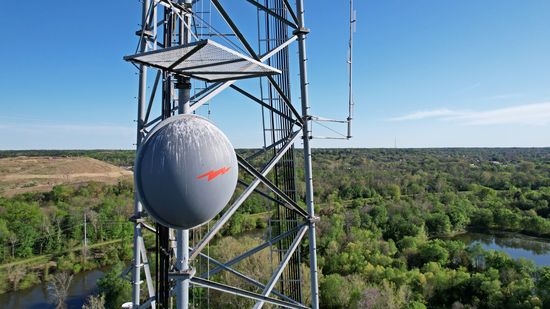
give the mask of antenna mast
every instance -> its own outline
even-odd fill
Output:
[[[348,139],[352,137],[352,124],[354,104],[353,93],[353,63],[352,65],[353,57],[353,34],[356,29],[356,12],[353,5],[353,0],[350,0],[349,25],[349,31],[348,70],[348,88],[349,86],[348,98],[349,102],[348,103],[349,111],[348,109],[347,128],[347,137]]]
[[[310,115],[310,118],[313,122],[327,129],[337,136],[314,136],[311,138],[320,139],[342,139],[349,140],[352,136],[352,124],[354,107],[353,88],[353,34],[356,30],[356,12],[354,9],[353,0],[349,0],[349,29],[348,52],[347,64],[348,70],[348,116],[345,120],[341,119],[333,119]],[[347,124],[347,132],[342,133],[322,123],[330,123]]]

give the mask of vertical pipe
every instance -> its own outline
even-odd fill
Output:
[[[189,77],[178,76],[176,87],[179,89],[178,96],[178,114],[188,114],[190,107],[190,101],[191,81]],[[191,36],[190,32],[191,30],[187,27],[185,25],[191,26],[191,16],[189,13],[185,13],[182,21],[180,18],[179,25],[179,45],[191,43]],[[185,6],[187,9],[192,10],[192,0],[179,0],[180,4]]]
[[[189,269],[189,230],[178,229],[176,237],[177,241],[177,249],[176,266],[179,271],[185,271]],[[182,280],[178,279],[176,283],[176,308],[181,309],[187,309],[189,306],[189,280]]]
[[[141,280],[140,276],[141,272],[141,243],[140,239],[142,234],[141,231],[141,223],[137,220],[134,224],[133,251],[134,262],[132,276],[132,304],[133,308],[138,308],[140,301],[140,288]],[[143,132],[146,100],[147,76],[147,69],[145,65],[140,65],[139,78],[138,101],[137,126],[136,151],[139,150],[143,137]],[[148,25],[148,19],[147,17],[150,5],[150,0],[143,0],[142,21],[142,31],[146,30]],[[142,214],[143,208],[136,195],[134,193],[134,215],[138,218]],[[146,36],[142,34],[142,38],[140,44],[140,51],[145,52],[147,48]]]
[[[185,230],[178,229],[176,237],[177,245],[176,268],[181,272],[189,271],[189,230],[185,229]],[[190,99],[191,83],[190,78],[179,76],[176,87],[178,88],[178,114],[188,114],[190,111]],[[189,309],[189,279],[182,280],[178,279],[176,283],[176,308],[181,309]],[[189,32],[190,30],[183,24],[191,25],[190,15],[187,12],[184,16],[184,20],[180,20],[179,37],[179,43],[182,44],[190,43],[191,36]],[[180,4],[184,4],[188,9],[192,9],[192,0],[179,0]]]
[[[306,38],[307,30],[304,25],[304,17],[303,0],[297,0],[296,3],[298,15],[298,28],[297,32],[298,36],[299,60],[301,97],[303,124],[302,130],[303,134],[304,158],[304,166],[306,190],[306,199],[307,209],[310,216],[309,227],[310,274],[311,278],[311,300],[313,309],[319,309],[318,279],[316,245],[314,202],[313,197],[312,168],[312,163],[310,140],[311,136],[309,118],[308,85],[307,73]]]
[[[176,267],[179,272],[189,271],[189,230],[177,229],[176,244],[177,248],[176,253]],[[176,86],[178,89],[178,114],[188,114],[190,106],[190,96],[191,84],[189,78],[179,76]],[[187,309],[189,306],[189,279],[182,280],[178,279],[176,283],[176,308],[181,309]]]
[[[178,89],[178,114],[190,114],[190,103],[191,83],[190,78],[184,77],[179,75],[177,78],[176,88]]]
[[[349,98],[348,107],[349,108],[347,122],[347,139],[350,139],[352,136],[352,124],[354,103],[353,100],[353,85],[352,81],[353,77],[353,71],[352,60],[353,52],[352,54],[353,48],[353,35],[355,19],[354,15],[353,4],[353,0],[350,0],[350,13],[349,36],[349,47],[348,70],[349,75],[348,82],[348,86],[349,90],[348,97]]]

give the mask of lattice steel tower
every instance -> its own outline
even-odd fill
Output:
[[[304,23],[303,0],[265,0],[227,1],[223,4],[218,0],[143,0],[142,22],[136,54],[124,58],[139,69],[137,144],[138,150],[154,125],[177,114],[197,113],[223,90],[236,91],[244,99],[261,105],[261,126],[256,133],[263,135],[263,143],[257,152],[237,155],[240,171],[239,182],[241,186],[225,209],[211,223],[189,230],[174,230],[159,224],[151,225],[140,201],[136,197],[134,221],[134,259],[132,264],[133,308],[155,307],[166,308],[208,307],[208,293],[203,292],[211,289],[255,300],[254,308],[260,308],[266,303],[289,308],[319,308],[315,228],[318,219],[314,214],[311,155],[311,122],[321,120],[309,114],[306,37],[309,32]],[[208,255],[208,245],[251,194],[259,194],[272,208],[264,243],[226,261],[218,261]],[[270,250],[273,264],[271,277],[266,283],[235,269],[234,265],[264,249]],[[215,281],[211,277],[221,272],[228,272],[250,285],[248,289],[239,288]],[[241,28],[235,23],[237,14],[249,22],[257,22],[257,37],[251,38],[250,33],[251,27]],[[146,249],[142,233],[144,229],[156,234],[156,251]],[[311,289],[303,290],[302,263],[308,265]],[[250,6],[258,11],[256,16],[235,13],[235,7]],[[290,71],[299,72],[298,88],[292,96]],[[255,91],[247,90],[239,82],[246,79],[257,79]],[[303,179],[297,179],[298,164],[303,165]],[[294,145],[301,140],[303,151],[295,151]],[[150,259],[155,259],[155,274],[150,271]],[[297,192],[297,183],[303,183],[303,191]],[[153,105],[160,105],[156,118]],[[221,26],[227,29],[226,34],[218,31]],[[303,154],[303,160],[296,160],[297,154]],[[297,60],[292,59],[294,51],[298,52]],[[306,238],[308,246],[301,246]],[[213,22],[214,14],[219,20]]]

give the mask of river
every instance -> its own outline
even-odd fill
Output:
[[[47,283],[43,283],[28,289],[0,294],[0,307],[7,309],[21,309],[19,308],[40,309],[55,308],[55,306],[48,301]],[[97,280],[102,277],[107,269],[82,272],[74,275],[71,284],[67,301],[67,308],[71,309],[76,307],[80,309],[85,302],[88,296],[97,292]]]
[[[484,249],[501,251],[506,253],[515,259],[524,258],[532,261],[538,266],[550,266],[550,239],[537,238],[514,233],[494,232],[490,233],[469,232],[457,235],[452,239],[462,241],[468,245],[474,245],[479,243]]]

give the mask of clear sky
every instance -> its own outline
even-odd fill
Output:
[[[355,42],[355,93],[356,109],[353,141],[314,141],[316,147],[395,147],[439,147],[550,146],[550,0],[355,0],[358,20]],[[8,1],[2,4],[0,14],[3,42],[0,52],[0,149],[131,148],[134,140],[137,82],[136,69],[121,59],[135,50],[137,40],[134,34],[139,25],[140,7],[139,1],[63,1]],[[347,1],[306,0],[306,24],[312,30],[308,42],[311,105],[314,115],[344,119],[346,113]],[[260,109],[234,93],[227,93],[212,104],[212,118],[228,135],[237,147],[256,147],[262,138],[251,129],[259,120]],[[224,0],[239,20],[250,21],[250,29],[256,28],[254,11],[237,11],[235,1]],[[315,133],[327,135],[317,127]]]

